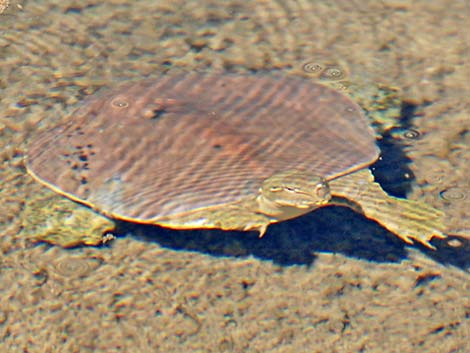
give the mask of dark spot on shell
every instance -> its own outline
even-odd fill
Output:
[[[165,113],[167,113],[166,109],[163,107],[161,107],[153,110],[153,114],[150,119],[158,119],[162,117]]]

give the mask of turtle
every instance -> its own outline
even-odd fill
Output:
[[[212,73],[187,72],[167,74],[123,84],[116,88],[88,97],[80,107],[61,123],[33,136],[26,154],[25,168],[33,178],[55,192],[104,216],[103,229],[109,230],[109,220],[118,220],[177,229],[211,229],[255,231],[262,237],[270,224],[294,218],[328,205],[347,206],[380,224],[407,243],[418,242],[430,248],[432,238],[446,238],[442,212],[421,202],[388,195],[374,179],[369,166],[379,158],[374,132],[360,107],[348,96],[323,84],[293,75]],[[79,240],[90,245],[96,242],[96,235],[87,239],[82,233]],[[68,239],[59,241],[61,245],[76,244],[78,240],[71,235]]]

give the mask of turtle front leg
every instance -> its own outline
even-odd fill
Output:
[[[168,218],[156,222],[160,225],[176,229],[214,229],[242,231],[258,231],[261,238],[264,235],[269,225],[274,222],[270,217],[252,210],[248,207],[243,207],[243,205],[234,204],[225,206],[203,209],[194,211],[185,215],[180,215],[174,219]]]
[[[443,212],[421,202],[406,199],[398,198],[388,195],[375,180],[369,169],[364,169],[337,179],[330,181],[330,187],[333,198],[331,203],[347,206],[363,214],[368,218],[373,219],[403,240],[408,243],[413,243],[413,240],[417,241],[434,250],[436,248],[429,243],[433,237],[442,238],[446,237],[444,232],[445,228],[443,221],[444,216]]]

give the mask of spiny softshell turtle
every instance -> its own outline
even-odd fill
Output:
[[[327,204],[340,204],[349,206],[381,224],[406,242],[418,241],[430,247],[429,241],[434,237],[444,238],[441,212],[420,202],[388,196],[378,185],[367,167],[377,159],[379,154],[372,131],[359,107],[348,97],[330,88],[298,77],[191,73],[168,75],[125,85],[103,94],[91,97],[65,122],[40,134],[31,142],[27,157],[27,169],[34,178],[58,193],[87,206],[110,218],[140,223],[154,224],[177,229],[216,228],[227,230],[257,230],[262,236],[269,224],[299,216]]]

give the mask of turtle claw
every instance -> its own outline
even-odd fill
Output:
[[[402,240],[408,244],[413,244],[417,242],[433,250],[436,250],[436,247],[430,243],[430,241],[434,236],[434,235],[422,237],[420,237],[410,234],[405,235],[401,234],[397,234],[398,237]]]
[[[444,213],[420,202],[412,200],[395,198],[388,199],[388,207],[384,207],[382,211],[389,210],[388,216],[382,217],[380,223],[386,228],[391,231],[404,241],[409,244],[417,242],[431,249],[437,249],[429,242],[434,238],[438,238],[442,239],[447,237],[444,232],[445,227],[443,221]]]
[[[434,238],[443,239],[445,239],[447,236],[441,232],[435,231],[433,232],[422,233],[418,234],[416,233],[404,235],[398,235],[398,237],[402,239],[404,241],[410,244],[417,242],[433,250],[436,250],[436,247],[429,242]]]
[[[259,231],[259,238],[263,238],[267,230],[267,228],[269,224],[263,224],[258,227],[257,231]]]

